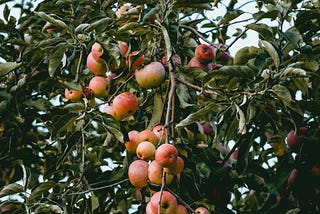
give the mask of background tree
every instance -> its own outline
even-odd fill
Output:
[[[318,154],[320,146],[319,106],[319,53],[320,12],[318,1],[301,1],[297,0],[277,1],[270,0],[251,1],[258,12],[244,11],[241,2],[231,0],[226,6],[225,1],[185,0],[141,0],[121,1],[59,0],[43,1],[34,8],[31,0],[14,4],[21,12],[19,18],[13,17],[7,4],[8,0],[4,0],[3,20],[0,20],[0,125],[1,211],[8,213],[145,213],[150,200],[160,194],[173,198],[191,213],[199,206],[205,207],[213,213],[319,213],[320,195],[319,173],[320,165]],[[151,182],[149,177],[146,184],[136,185],[128,175],[129,165],[138,159],[136,153],[137,139],[151,141],[156,150],[163,144],[172,144],[185,165],[181,173],[162,173],[161,183]],[[248,29],[259,33],[259,46],[249,44],[231,57],[228,51],[230,47],[246,36]],[[248,12],[252,16],[244,30],[230,36],[235,19]],[[226,14],[218,17],[209,17],[207,12],[216,10],[217,6],[226,8]],[[163,133],[154,138],[152,134],[136,135],[146,130],[152,131],[156,125],[162,125],[155,134]],[[150,166],[153,155],[139,166]],[[166,178],[171,176],[173,181],[166,183]],[[149,75],[147,79],[135,79],[142,76]],[[144,69],[145,74],[137,73]]]

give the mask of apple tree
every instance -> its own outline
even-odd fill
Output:
[[[0,0],[3,9],[0,26],[0,211],[6,213],[192,213],[205,208],[213,213],[319,213],[320,195],[320,94],[320,6],[317,0],[273,0],[245,1],[229,0],[76,0],[20,1]],[[249,43],[232,55],[229,49],[246,37],[248,32],[257,32],[259,44]],[[224,12],[217,16],[218,10]]]

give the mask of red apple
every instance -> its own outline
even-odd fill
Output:
[[[237,148],[235,151],[234,150],[230,156],[231,159],[233,160],[237,160],[238,158],[238,154],[239,150]]]
[[[188,214],[187,208],[183,205],[182,204],[178,204],[177,207],[175,214]]]
[[[119,42],[119,50],[120,54],[122,57],[126,57],[128,56],[129,46],[128,47],[127,43],[123,42]]]
[[[107,91],[108,83],[106,78],[101,76],[95,76],[90,80],[88,88],[92,91],[93,95],[98,98],[102,98],[106,96],[107,95]]]
[[[136,142],[136,137],[139,132],[140,131],[134,130],[132,130],[128,132],[128,135],[129,141],[125,142],[125,146],[128,152],[136,153],[136,149],[138,145],[137,140]]]
[[[96,60],[93,56],[93,54],[91,51],[87,57],[87,61],[86,62],[88,70],[95,75],[105,75],[105,74],[108,70],[108,68],[104,60],[100,59]]]
[[[167,168],[165,168],[165,171],[169,173],[170,174],[177,175],[179,174],[183,171],[184,167],[184,161],[179,155],[177,158],[177,161],[171,166]]]
[[[121,120],[125,118],[126,117],[133,115],[138,109],[138,100],[134,93],[128,92],[123,92],[115,97],[113,101],[113,107],[115,112],[115,116],[117,120]]]
[[[287,144],[288,148],[294,152],[297,152],[299,149],[301,145],[302,141],[302,137],[297,133],[294,130],[290,130],[287,136],[286,141],[287,139]],[[300,133],[306,132],[305,131],[302,126],[302,128],[298,128]],[[301,129],[301,132],[300,130]]]
[[[120,19],[122,15],[130,10],[130,6],[128,5],[123,5],[118,8],[117,9],[115,12],[116,17],[119,19]]]
[[[293,186],[296,182],[299,172],[298,169],[293,169],[290,174],[288,178],[288,186]]]
[[[313,165],[310,171],[312,175],[319,177],[320,177],[320,166],[316,164],[314,165]]]
[[[195,50],[195,59],[196,57],[199,61],[200,62],[205,65],[214,61],[215,55],[214,47],[205,44],[201,44],[197,46]]]
[[[163,168],[154,160],[149,164],[148,173],[148,177],[149,181],[153,184],[162,185]],[[171,174],[166,173],[166,185],[172,184],[171,183],[173,179],[175,177]]]
[[[176,163],[178,155],[178,151],[175,146],[171,145],[173,144],[166,143],[165,144],[161,144],[156,150],[155,156],[155,160],[157,161],[159,165],[165,168],[169,168],[173,166]]]
[[[158,144],[159,140],[156,134],[150,130],[146,129],[147,130],[144,130],[138,133],[136,137],[136,141],[139,143],[143,141],[148,141],[155,145],[156,146]]]
[[[152,212],[156,213],[160,213],[158,211],[159,208],[161,214],[175,214],[176,209],[178,204],[177,201],[176,197],[171,193],[168,191],[158,191],[152,195],[151,200],[150,198],[151,208]],[[159,205],[159,201],[160,203],[160,208]]]
[[[148,166],[149,166],[147,162],[143,160],[141,160],[137,159],[139,160],[135,160],[129,165],[128,172],[129,180],[133,186],[140,188],[146,187],[148,184],[147,180],[148,178]]]
[[[196,57],[194,57],[188,62],[188,66],[191,67],[196,67],[200,68],[205,71],[208,71],[212,69],[213,68],[211,63],[207,64],[204,64],[199,61]]]
[[[158,212],[154,212],[151,207],[151,202],[149,201],[146,206],[146,214],[158,214]]]
[[[101,61],[101,57],[103,54],[103,48],[100,43],[96,42],[92,45],[91,50],[91,52],[92,56],[95,60],[99,62],[100,59]]]
[[[198,214],[210,214],[210,212],[207,208],[203,207],[199,207],[195,209],[195,213]]]
[[[136,149],[136,153],[137,157],[141,159],[146,161],[153,160],[155,155],[156,147],[155,149],[155,145],[148,141],[144,141],[140,143],[139,143]]]
[[[165,79],[165,69],[163,65],[159,62],[150,62],[152,63],[146,65],[142,68],[138,70],[135,71],[135,74],[136,80],[141,87],[144,88],[148,88],[146,89],[158,87]]]
[[[81,86],[79,90],[73,89],[68,89],[66,88],[64,93],[66,98],[74,102],[77,102],[81,100],[83,93],[82,87]]]
[[[114,117],[115,117],[115,113],[112,105],[106,104],[103,106],[102,112],[107,113],[105,114],[109,114]]]
[[[152,132],[155,133],[155,134],[158,138],[161,144],[162,144],[166,142],[167,130],[163,125],[157,125],[152,128]]]

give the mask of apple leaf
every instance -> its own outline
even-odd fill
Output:
[[[56,182],[52,181],[46,181],[41,183],[33,189],[29,197],[30,197],[31,200],[37,200],[41,199],[41,197],[44,193],[48,191],[56,185]]]
[[[100,19],[88,25],[83,27],[84,28],[84,32],[90,32],[97,29],[98,28],[99,28],[99,32],[101,32],[106,29],[108,29],[109,26],[113,21],[114,20],[108,17],[106,17],[101,19]],[[77,29],[76,27],[76,29],[80,30],[79,27],[80,29],[79,25]]]
[[[213,109],[217,108],[217,105],[215,103],[211,103],[197,111],[190,114],[184,119],[181,121],[176,125],[176,128],[181,128],[196,122],[200,120],[204,117],[210,112],[212,112],[212,108]]]
[[[266,51],[271,57],[273,61],[276,68],[279,68],[280,62],[280,58],[278,53],[276,49],[270,42],[263,40],[259,40],[259,47]]]
[[[36,12],[36,11],[33,13],[37,16],[38,16],[44,20],[56,26],[57,26],[61,27],[65,29],[69,32],[71,32],[71,30],[68,26],[67,24],[60,20],[55,17],[53,17],[49,15],[44,12]]]
[[[165,103],[164,103],[160,94],[156,93],[154,95],[153,105],[153,109],[152,116],[148,125],[147,129],[151,129],[153,127],[158,124],[160,124],[163,112],[164,106]]]
[[[48,74],[49,72],[50,77],[53,77],[58,67],[61,65],[63,57],[67,49],[67,46],[65,45],[60,45],[49,57]]]
[[[248,28],[255,31],[259,33],[262,37],[263,38],[267,40],[272,39],[274,37],[272,29],[266,24],[248,24],[247,27]]]
[[[11,183],[13,184],[10,184],[4,187],[0,192],[0,198],[6,196],[11,195],[25,191],[24,190],[24,189],[22,185],[15,183]]]
[[[13,62],[7,62],[5,63],[1,63],[0,66],[0,76],[1,76],[5,75],[21,66],[21,63]]]

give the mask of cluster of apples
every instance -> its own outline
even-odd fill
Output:
[[[199,44],[196,48],[194,53],[194,57],[190,59],[189,63],[188,61],[188,66],[193,67],[198,67],[204,70],[204,71],[208,71],[214,68],[214,64],[213,63],[215,59],[215,50],[214,46],[205,44]]]

